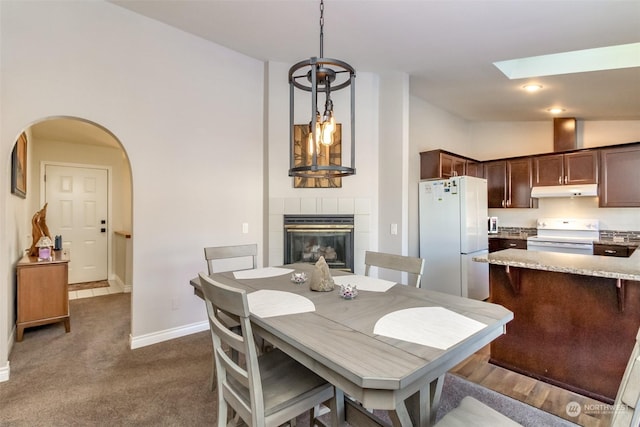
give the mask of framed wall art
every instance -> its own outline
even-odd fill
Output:
[[[26,198],[27,184],[27,138],[24,132],[22,133],[14,146],[12,153],[12,164],[11,187],[11,192],[21,198]]]
[[[295,166],[310,165],[313,147],[309,147],[309,125],[294,125],[294,160]],[[320,145],[317,161],[319,165],[341,165],[341,158],[342,154],[341,147],[341,124],[336,124],[336,130],[334,134],[334,142],[331,146]],[[341,188],[342,184],[342,177],[328,178],[294,177],[294,188]]]

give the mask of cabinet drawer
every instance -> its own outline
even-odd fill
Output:
[[[595,255],[607,256],[620,257],[629,257],[634,250],[634,248],[626,246],[616,245],[594,244],[593,253]]]
[[[489,238],[489,252],[493,252],[506,249],[527,249],[527,241],[522,239],[496,238]]]

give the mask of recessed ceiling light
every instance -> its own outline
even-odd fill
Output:
[[[528,84],[521,87],[525,90],[529,92],[535,92],[540,90],[544,87],[542,85],[536,84]]]
[[[596,71],[640,67],[640,43],[629,44],[581,50],[502,61],[494,62],[494,65],[510,79],[515,79]]]
[[[558,114],[563,112],[566,111],[564,108],[558,107],[554,107],[547,109],[547,111],[552,114]]]

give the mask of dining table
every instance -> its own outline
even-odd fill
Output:
[[[387,410],[393,426],[427,426],[435,424],[445,373],[504,333],[508,322],[513,319],[513,313],[500,305],[413,287],[378,278],[359,275],[340,270],[329,270],[335,285],[334,290],[325,292],[310,290],[315,268],[313,264],[300,263],[281,266],[211,274],[211,278],[226,285],[246,290],[254,333],[261,337],[334,385],[336,389],[338,419],[360,424],[380,424],[372,410]],[[354,285],[358,294],[352,298],[340,297],[340,286]],[[190,280],[196,294],[203,297],[198,277]],[[308,280],[294,282],[292,273],[305,273]]]

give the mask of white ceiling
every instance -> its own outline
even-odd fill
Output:
[[[360,71],[376,72],[399,71],[410,74],[411,93],[438,107],[471,121],[537,121],[552,120],[546,108],[559,105],[567,109],[561,116],[589,120],[640,120],[640,68],[582,73],[533,79],[509,80],[492,64],[497,61],[599,47],[640,42],[640,0],[497,0],[325,0],[324,56],[346,61]],[[274,61],[292,64],[319,54],[319,0],[109,0],[117,5],[263,61]],[[57,140],[60,132],[79,142],[103,144],[108,135],[86,135],[86,123],[76,123],[71,136],[71,123],[48,121],[34,128],[35,136]],[[545,89],[533,95],[520,89],[530,80],[542,84]]]
[[[407,72],[411,78],[411,93],[438,107],[471,121],[512,121],[551,120],[547,108],[558,104],[567,109],[562,115],[587,120],[640,119],[640,68],[583,73],[534,79],[545,87],[537,94],[525,93],[521,88],[528,80],[509,80],[492,64],[497,61],[599,47],[640,42],[640,0],[573,1],[513,0],[325,0],[324,56],[346,61],[360,71],[382,72],[387,70]],[[319,55],[319,0],[111,0],[115,4],[261,60],[293,63]]]

